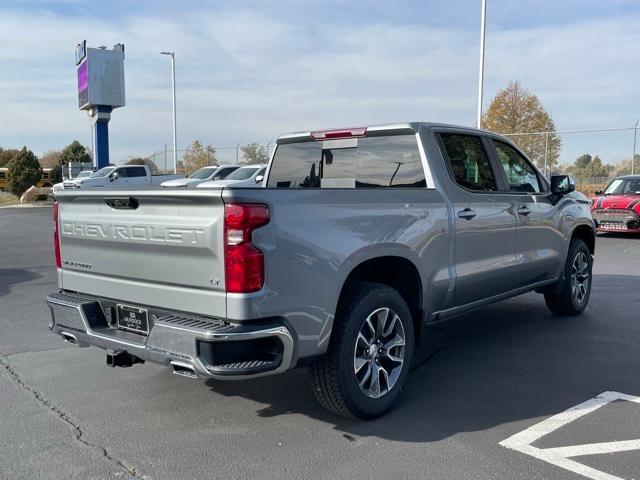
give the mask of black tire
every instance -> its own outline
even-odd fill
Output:
[[[319,403],[333,413],[349,418],[372,419],[383,415],[394,405],[401,393],[410,369],[411,360],[414,352],[415,342],[413,323],[410,311],[403,297],[395,290],[383,284],[366,282],[358,282],[349,287],[344,300],[339,307],[334,323],[331,341],[326,356],[310,368],[311,380],[314,393]],[[404,337],[404,345],[389,348],[384,358],[385,351],[382,347],[392,343],[377,342],[383,346],[365,350],[367,355],[374,355],[363,368],[376,371],[378,380],[378,393],[382,390],[386,379],[386,392],[376,398],[372,398],[359,383],[362,376],[358,378],[355,365],[363,360],[358,354],[359,336],[367,320],[375,319],[374,314],[387,318],[382,325],[382,332],[391,322],[389,312],[397,314],[393,328],[394,339],[399,337],[400,326]],[[401,350],[403,354],[403,361],[399,367],[393,367],[397,363],[387,364],[390,359],[400,355]],[[369,383],[373,382],[374,374],[370,373]],[[388,364],[391,375],[383,366]],[[373,333],[372,345],[377,336]]]
[[[571,316],[580,314],[586,307],[589,300],[592,282],[592,268],[593,260],[590,252],[586,244],[581,239],[575,239],[571,241],[564,269],[564,274],[559,283],[554,286],[544,294],[545,300],[548,307],[554,314],[566,316]],[[573,277],[575,273],[574,266],[579,257],[585,259],[588,265],[587,272],[588,276],[584,277],[587,281],[582,298],[577,297],[571,283],[575,281]]]

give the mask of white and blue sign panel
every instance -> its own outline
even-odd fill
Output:
[[[78,104],[80,109],[87,110],[99,106],[117,108],[125,105],[124,73],[124,49],[123,45],[117,45],[111,50],[96,48],[84,48],[84,41],[76,52],[76,59],[79,63],[77,69]]]

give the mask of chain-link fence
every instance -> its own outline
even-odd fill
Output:
[[[216,165],[227,165],[267,163],[270,154],[275,144],[271,143],[266,145],[250,144],[238,144],[234,146],[220,147],[197,143],[186,148],[177,150],[177,160],[176,169],[177,173],[189,175],[202,167]],[[148,166],[158,173],[174,173],[174,155],[172,149],[166,148],[152,154],[145,159]]]
[[[613,178],[621,175],[640,174],[640,156],[637,151],[639,121],[634,120],[626,122],[611,122],[607,124],[587,125],[561,129],[555,132],[532,132],[505,134],[536,162],[539,168],[548,176],[552,174],[569,174],[576,179],[577,189],[588,195],[592,195],[595,191],[604,189]]]

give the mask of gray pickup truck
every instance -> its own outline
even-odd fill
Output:
[[[395,403],[405,384],[417,340],[428,323],[448,318],[484,305],[533,290],[542,293],[551,312],[562,315],[578,315],[589,302],[594,244],[594,228],[588,201],[567,176],[552,176],[549,182],[509,140],[489,132],[432,123],[405,123],[357,128],[296,133],[281,136],[267,170],[265,188],[220,188],[185,190],[149,189],[56,192],[54,240],[59,289],[46,298],[52,313],[50,329],[72,345],[105,348],[110,366],[127,366],[148,361],[166,365],[176,374],[194,378],[241,379],[280,373],[298,366],[309,366],[312,387],[321,404],[339,415],[367,419],[382,415]]]

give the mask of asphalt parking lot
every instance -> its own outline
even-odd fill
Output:
[[[304,369],[248,382],[196,382],[173,375],[152,363],[119,370],[106,367],[104,351],[71,347],[47,332],[49,313],[43,298],[57,288],[51,248],[51,210],[47,208],[0,209],[0,478],[151,478],[155,479],[232,478],[354,478],[521,479],[640,478],[640,403],[632,401],[640,392],[640,237],[598,236],[594,284],[589,308],[581,317],[565,319],[551,316],[539,294],[528,294],[431,327],[420,346],[406,393],[396,410],[376,421],[363,423],[344,420],[326,413],[314,400]],[[547,419],[597,397],[604,392],[624,393],[592,411],[580,406],[580,415],[564,414],[551,431],[536,426]],[[499,444],[523,431],[545,433],[542,437],[529,436],[536,450],[556,449],[538,457],[513,447],[527,442]],[[561,456],[559,448],[587,444],[601,447],[573,451],[572,459],[587,469],[565,468],[547,460]]]

